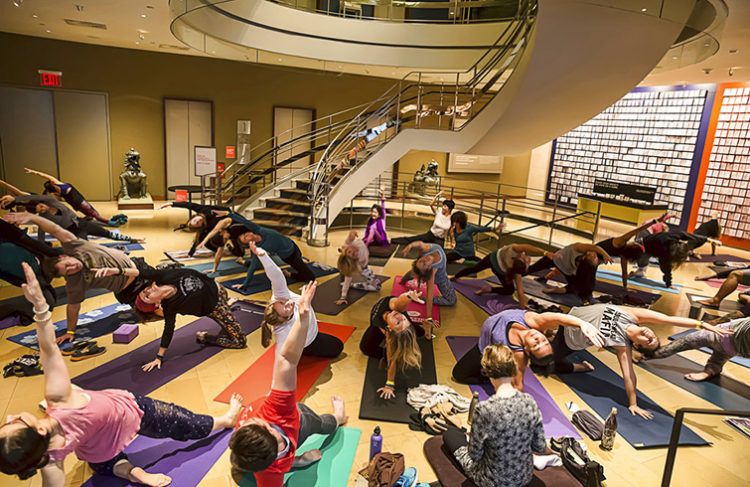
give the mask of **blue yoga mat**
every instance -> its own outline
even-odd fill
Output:
[[[126,249],[128,252],[144,250],[143,245],[139,243],[117,242],[108,242],[101,245],[111,248]]]
[[[79,315],[78,326],[76,333],[76,340],[94,339],[113,332],[121,325],[127,323],[135,323],[139,321],[138,317],[129,305],[117,303]],[[37,350],[38,346],[36,330],[33,329],[7,338],[11,342]],[[66,319],[53,323],[57,336],[64,334],[66,329]],[[63,351],[72,345],[68,343],[62,347]]]
[[[248,268],[243,265],[238,263],[233,259],[225,259],[220,262],[217,272],[206,273],[211,277],[222,276],[226,276],[235,274],[246,273]],[[185,267],[201,272],[207,271],[213,268],[213,262],[208,262],[206,263],[194,264],[186,266]]]
[[[730,359],[731,363],[732,362],[747,368],[750,368],[750,358],[747,358],[739,356],[735,356]],[[691,329],[686,330],[670,336],[668,340],[676,340],[696,331],[698,330]],[[699,350],[708,354],[714,353],[709,347],[704,347]]]
[[[651,421],[630,414],[622,378],[588,351],[580,351],[571,355],[569,359],[578,362],[585,360],[591,363],[595,368],[593,372],[559,374],[559,378],[567,385],[593,410],[602,418],[606,418],[613,406],[619,409],[617,433],[637,449],[668,447],[674,418],[666,411],[641,392],[637,390],[637,405],[655,415]],[[699,446],[710,444],[684,425],[681,430],[679,444]]]
[[[665,287],[663,281],[659,281],[643,277],[638,278],[632,278],[628,279],[628,283],[656,291],[663,292],[667,292],[673,294],[679,294],[682,287],[682,285],[674,283],[672,284],[678,289],[674,289]],[[622,277],[620,273],[607,270],[598,270],[597,275],[599,278],[621,282]]]
[[[231,288],[233,285],[242,284],[246,277],[242,277],[219,282],[222,286],[244,295],[249,295],[269,290],[271,289],[271,283],[265,273],[256,273],[247,289],[243,290]],[[338,272],[336,268],[315,262],[307,264],[316,277],[321,277]],[[298,281],[287,277],[287,284],[290,285]]]

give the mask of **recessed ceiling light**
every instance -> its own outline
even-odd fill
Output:
[[[140,45],[140,42],[139,41],[135,41],[136,46],[137,45]]]
[[[148,16],[145,14],[141,14],[140,16],[141,18],[145,18]]]
[[[51,30],[47,29],[49,30],[46,30],[46,33],[51,33]]]
[[[679,58],[676,56],[672,56],[673,61],[674,60],[676,60]]]
[[[646,12],[647,10],[647,8],[643,8],[642,7],[641,12]]]
[[[281,56],[280,58],[279,56],[278,61],[281,62],[282,60]]]
[[[21,7],[23,0],[13,0],[13,2],[12,2],[15,7]]]
[[[38,17],[38,15],[36,14],[32,14],[32,18],[37,19]]]

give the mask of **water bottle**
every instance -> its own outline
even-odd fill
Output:
[[[370,440],[370,452],[369,459],[371,460],[377,454],[381,452],[382,448],[382,443],[383,439],[381,435],[381,431],[379,426],[376,426]]]
[[[605,422],[604,428],[601,440],[600,447],[604,450],[612,450],[616,433],[617,425],[617,421],[616,417],[617,413],[617,409],[613,407]]]
[[[471,425],[473,421],[473,417],[475,409],[479,401],[479,397],[478,392],[474,391],[473,394],[470,404],[468,414],[468,421],[469,425]]]

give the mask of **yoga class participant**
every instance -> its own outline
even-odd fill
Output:
[[[467,216],[464,212],[460,211],[451,214],[451,219],[452,225],[449,231],[449,236],[453,237],[455,244],[454,248],[446,253],[447,262],[454,262],[462,259],[467,260],[479,260],[475,255],[474,235],[480,233],[493,232],[498,233],[501,229],[503,225],[499,225],[495,228],[484,226],[479,226],[468,223]]]
[[[495,389],[495,394],[485,401],[479,402],[474,411],[469,438],[465,432],[451,425],[443,435],[444,447],[458,462],[466,475],[479,486],[523,487],[529,485],[534,474],[533,453],[544,454],[547,450],[541,413],[534,399],[529,395],[516,389],[513,384],[513,378],[519,374],[511,349],[502,345],[491,345],[484,349],[481,361],[482,369]]]
[[[716,247],[721,245],[720,239],[722,235],[722,230],[721,225],[718,219],[718,214],[715,212],[711,214],[711,219],[700,224],[692,233],[699,236],[707,237],[712,247],[712,257],[716,252]]]
[[[696,381],[708,380],[720,374],[725,363],[735,356],[750,358],[750,318],[740,318],[718,325],[711,325],[707,323],[701,323],[700,330],[688,334],[665,345],[654,351],[645,351],[641,360],[662,359],[687,350],[698,350],[705,347],[710,348],[712,352],[706,363],[702,372],[689,373],[684,376],[687,380]]]
[[[663,279],[666,287],[672,288],[672,271],[680,266],[688,259],[690,252],[690,246],[688,242],[680,237],[680,235],[669,231],[646,235],[642,238],[642,243],[644,247],[644,252],[638,260],[637,265],[637,269],[631,272],[629,277],[644,277],[651,256],[656,257],[658,260],[660,269],[663,274]]]
[[[227,348],[238,349],[246,347],[246,340],[240,325],[231,312],[229,300],[226,290],[205,274],[189,268],[154,269],[149,267],[143,268],[101,268],[95,269],[95,277],[100,278],[116,276],[124,276],[130,279],[138,276],[153,282],[139,292],[136,302],[138,308],[149,306],[162,308],[164,318],[164,326],[159,349],[154,360],[143,365],[142,369],[146,372],[160,368],[166,357],[167,350],[173,337],[177,314],[211,318],[221,327],[221,331],[217,336],[204,331],[196,332],[196,341],[200,344],[212,345]]]
[[[421,241],[428,243],[436,243],[443,248],[446,235],[451,226],[451,214],[455,206],[454,201],[449,199],[443,200],[438,212],[436,205],[443,191],[436,194],[430,204],[430,208],[434,215],[434,220],[432,226],[429,231],[419,235],[408,237],[399,237],[391,239],[392,242],[401,245],[408,244],[412,242]]]
[[[269,253],[276,255],[289,265],[293,270],[291,277],[297,281],[308,282],[315,279],[314,273],[303,260],[302,254],[295,242],[288,237],[274,230],[260,226],[246,219],[237,213],[231,212],[211,230],[198,247],[202,247],[217,234],[221,234],[225,241],[231,241],[234,247],[243,250],[252,243]],[[255,272],[260,265],[257,255],[253,255],[248,264],[247,274],[244,282],[233,286],[233,288],[243,291],[247,291],[252,281]]]
[[[179,226],[176,230],[186,229],[196,233],[195,237],[188,254],[191,258],[195,253],[198,246],[208,234],[223,218],[227,214],[232,210],[228,206],[204,205],[188,202],[179,202],[175,201],[162,205],[159,210],[171,207],[186,209],[195,213],[187,222]],[[205,246],[211,251],[215,252],[223,246],[217,246],[211,241],[207,241]]]
[[[370,324],[360,340],[360,350],[368,357],[380,360],[385,359],[387,366],[387,376],[386,383],[377,391],[382,399],[392,399],[395,395],[395,380],[397,371],[403,371],[408,368],[414,368],[421,369],[421,352],[417,342],[417,337],[425,336],[425,329],[412,323],[406,312],[409,302],[413,301],[420,304],[424,304],[418,291],[412,290],[397,297],[387,296],[378,300],[371,310]]]
[[[310,450],[296,458],[296,450],[312,434],[331,435],[348,420],[343,399],[336,396],[332,397],[333,414],[318,415],[308,407],[296,401],[297,369],[309,333],[308,329],[314,320],[310,306],[315,293],[316,283],[312,282],[302,288],[295,310],[294,319],[283,342],[278,344],[273,366],[271,389],[257,412],[247,407],[239,416],[235,431],[229,441],[231,469],[232,478],[240,485],[245,474],[254,473],[258,487],[282,487],[284,474],[294,467],[304,467],[321,459],[321,450]]]
[[[739,285],[750,286],[750,268],[727,271],[723,273],[714,273],[714,277],[727,277],[724,281],[714,297],[697,301],[702,305],[710,307],[719,307],[722,301],[733,292],[737,289]],[[738,295],[738,301],[743,304],[750,304],[750,291],[746,291]],[[695,280],[704,280],[704,276],[698,276]]]
[[[164,474],[148,472],[130,462],[124,451],[137,435],[153,438],[169,438],[180,441],[199,439],[209,436],[211,432],[232,427],[241,408],[242,398],[236,395],[231,398],[228,411],[222,416],[215,417],[197,414],[174,404],[166,403],[118,389],[85,390],[73,385],[61,352],[55,342],[55,332],[50,312],[33,271],[27,264],[23,264],[26,280],[23,289],[25,298],[33,305],[39,349],[44,370],[44,396],[46,403],[46,411],[41,418],[27,412],[8,416],[6,421],[0,428],[0,471],[9,475],[17,475],[22,480],[30,478],[40,469],[42,474],[42,484],[46,486],[61,486],[65,484],[64,459],[73,451],[77,458],[87,462],[97,474],[114,475],[131,482],[151,486],[167,486],[172,480]]]
[[[358,239],[356,231],[351,230],[344,244],[339,250],[340,254],[338,260],[337,266],[343,278],[341,297],[336,302],[337,305],[348,304],[347,298],[350,287],[370,292],[381,290],[381,282],[374,273],[368,266],[369,253],[368,249],[363,240]],[[352,284],[352,278],[360,274],[366,281]]]
[[[363,240],[367,246],[388,246],[389,243],[385,227],[387,213],[385,203],[384,193],[382,189],[378,189],[378,193],[380,198],[380,205],[373,204],[364,235]]]
[[[280,351],[300,313],[300,302],[301,296],[289,290],[284,274],[271,258],[265,250],[250,242],[249,246],[251,251],[260,261],[272,286],[272,299],[266,306],[262,326],[262,346],[269,347],[272,335],[276,342],[276,352]],[[325,358],[337,358],[343,350],[343,342],[336,337],[319,331],[317,319],[314,311],[310,305],[308,311],[310,323],[306,328],[308,332],[303,349],[303,355],[315,356]]]
[[[492,268],[493,274],[498,278],[500,285],[495,287],[488,284],[476,291],[477,295],[492,293],[503,295],[511,295],[517,290],[519,306],[526,307],[527,301],[523,287],[522,275],[527,274],[531,256],[545,256],[550,259],[555,258],[556,254],[528,244],[510,244],[502,247],[495,252],[491,252],[475,265],[461,270],[451,278],[454,280]]]
[[[513,385],[519,390],[524,391],[523,383],[524,373],[529,361],[536,366],[545,368],[553,362],[553,350],[545,334],[548,331],[560,327],[571,327],[580,329],[581,333],[595,345],[601,347],[604,343],[604,337],[594,326],[574,316],[562,313],[538,313],[521,309],[509,309],[489,317],[483,323],[478,344],[459,359],[453,370],[453,377],[457,382],[465,384],[476,384],[487,382],[488,378],[482,374],[481,359],[484,350],[490,345],[505,345],[512,351],[517,365],[517,373],[513,380]],[[586,372],[594,369],[588,362],[574,365],[573,372]]]

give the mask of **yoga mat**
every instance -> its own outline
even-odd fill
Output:
[[[225,259],[220,262],[217,272],[207,272],[213,268],[213,262],[209,262],[184,266],[187,268],[193,269],[200,272],[205,272],[212,277],[221,276],[225,276],[242,273],[243,274],[247,272],[247,267],[238,263],[233,259]]]
[[[121,325],[127,323],[136,323],[140,321],[137,315],[129,305],[118,303],[90,311],[79,315],[78,326],[76,332],[76,340],[94,339],[112,333]],[[7,338],[11,342],[33,349],[38,350],[37,334],[35,328]],[[67,327],[67,320],[62,320],[54,323],[55,331],[57,336],[63,335]],[[71,347],[72,343],[68,342],[60,348],[65,351]]]
[[[245,277],[237,278],[223,281],[219,283],[226,288],[244,295],[249,295],[269,290],[271,289],[271,283],[266,274],[263,272],[254,274],[253,278],[247,290],[243,291],[239,289],[232,288],[233,285],[244,283]],[[338,272],[336,268],[315,262],[307,265],[313,272],[316,278],[332,274]],[[290,285],[299,282],[287,276],[287,284]]]
[[[296,454],[300,455],[308,450],[320,449],[322,453],[321,460],[305,468],[293,469],[284,476],[283,486],[288,487],[346,487],[350,475],[361,433],[359,429],[347,427],[339,427],[333,435],[314,435],[308,438],[297,450]],[[254,475],[248,474],[242,480],[239,487],[253,487],[257,486]]]
[[[710,287],[715,288],[719,288],[724,284],[725,279],[713,278],[705,281]],[[747,291],[750,287],[739,284],[735,290],[740,293]]]
[[[3,307],[7,307],[10,309],[17,308],[21,309],[25,306],[27,302],[23,294],[2,300],[0,303]],[[67,305],[67,297],[66,286],[62,285],[54,288],[56,299],[55,306]],[[93,297],[109,293],[112,291],[101,288],[96,288],[94,289],[90,289],[86,291],[85,295],[87,299]]]
[[[416,323],[422,323],[425,319],[427,311],[425,305],[410,301],[406,311],[412,321]],[[393,296],[398,296],[413,289],[401,284],[401,275],[395,276],[391,294]],[[437,305],[433,305],[433,319],[439,321],[440,319],[440,307]],[[421,284],[420,289],[423,298],[426,298],[425,284]],[[435,296],[439,296],[439,291],[436,285],[433,292]]]
[[[172,480],[171,486],[188,487],[197,486],[208,472],[219,459],[227,448],[232,431],[229,429],[216,432],[204,439],[184,442],[170,439],[156,439],[139,436],[126,447],[124,451],[134,465],[139,466],[152,473],[161,473],[169,476]],[[84,487],[105,487],[142,486],[114,476],[96,474],[83,484]]]
[[[723,409],[732,410],[744,410],[750,403],[750,386],[726,376],[720,375],[707,381],[696,382],[685,379],[683,375],[693,372],[699,372],[703,370],[703,364],[698,364],[678,354],[664,359],[641,361],[638,365],[642,368],[663,379]]]
[[[193,261],[205,258],[209,258],[214,256],[214,252],[210,250],[205,248],[200,248],[202,249],[197,249],[192,258],[188,254],[189,250],[165,251],[164,253],[167,257],[175,262],[186,262]]]
[[[0,321],[0,330],[6,329],[11,327],[20,325],[21,323],[20,317],[16,314],[4,317]]]
[[[750,259],[744,258],[739,256],[728,254],[718,253],[715,255],[710,255],[710,253],[705,254],[701,253],[699,259],[692,257],[688,258],[687,263],[712,263],[716,261],[721,261],[744,262],[750,262]]]
[[[674,283],[672,284],[678,289],[674,289],[665,287],[663,281],[659,281],[643,277],[638,278],[629,278],[628,281],[631,284],[647,288],[655,291],[666,292],[673,294],[679,294],[682,287],[682,285]],[[600,270],[597,271],[597,277],[606,280],[613,280],[620,283],[622,278],[621,273],[607,270]]]
[[[521,308],[511,295],[501,295],[494,293],[490,293],[476,296],[475,291],[488,283],[485,280],[471,279],[452,281],[456,290],[474,304],[490,315],[496,314],[506,309],[517,308]]]
[[[400,245],[394,253],[393,257],[401,259],[414,260],[421,256],[421,252],[413,247],[405,257],[402,252],[406,245]]]
[[[397,244],[390,244],[386,246],[369,246],[368,248],[370,257],[386,258],[390,258],[396,250],[398,246]]]
[[[580,435],[531,370],[527,368],[524,375],[524,391],[533,397],[541,412],[545,434],[547,438],[562,436],[571,436],[577,439],[581,439]],[[456,360],[464,356],[467,352],[478,344],[478,337],[468,336],[447,336],[446,340]],[[486,384],[469,386],[472,392],[478,392],[480,400],[484,400],[495,394],[492,386],[488,381]]]
[[[743,367],[750,368],[750,358],[742,357],[738,355],[731,358],[730,361]],[[689,329],[670,336],[668,340],[676,340],[685,336],[689,334],[698,331],[693,329]],[[699,350],[709,355],[714,352],[708,347],[704,347]]]
[[[398,370],[395,381],[395,397],[388,400],[382,399],[376,391],[386,383],[386,372],[385,363],[381,366],[381,361],[374,358],[369,358],[365,376],[359,411],[359,418],[362,419],[410,424],[410,415],[417,411],[406,402],[408,389],[423,384],[433,384],[437,383],[433,346],[431,342],[419,337],[418,342],[422,355],[422,370],[408,369],[404,372]]]
[[[214,398],[215,401],[228,404],[233,392],[243,395],[245,405],[252,405],[255,411],[270,390],[275,356],[275,344],[252,364],[224,390]],[[297,388],[296,392],[298,402],[304,397],[320,376],[329,366],[331,359],[306,356],[302,356],[298,366]],[[354,331],[354,327],[327,323],[319,321],[318,326],[320,332],[335,336],[345,343]]]
[[[596,370],[585,373],[577,373],[559,374],[559,378],[567,385],[601,418],[606,418],[613,407],[618,408],[618,434],[636,449],[668,447],[674,417],[641,392],[637,390],[637,405],[655,415],[651,421],[629,414],[626,395],[622,378],[588,351],[578,351],[568,358],[577,362],[585,360],[594,366]],[[709,444],[689,428],[683,426],[680,435],[679,445],[705,445]]]
[[[155,390],[222,351],[222,347],[201,345],[195,342],[195,333],[202,330],[218,331],[218,326],[212,319],[204,317],[177,329],[161,368],[147,373],[141,370],[142,365],[154,359],[159,347],[160,339],[156,339],[115,359],[73,378],[73,382],[81,388],[98,390],[110,388],[125,389],[139,395],[145,395]],[[263,307],[239,301],[232,305],[233,314],[240,324],[243,333],[249,334],[259,328],[263,317]],[[244,353],[239,350],[232,353]]]
[[[114,248],[122,250],[122,249],[126,249],[127,252],[138,251],[144,250],[143,244],[137,243],[130,243],[118,241],[113,242],[107,242],[100,245],[110,248]]]
[[[347,304],[337,306],[336,301],[341,297],[341,285],[343,278],[340,274],[337,278],[335,277],[319,285],[318,286],[312,302],[312,307],[316,313],[320,313],[330,315],[336,315],[353,304],[366,295],[372,293],[377,296],[378,291],[365,291],[351,287],[348,293]],[[377,279],[382,283],[388,280],[390,277],[377,275]],[[352,282],[363,282],[356,279]]]
[[[742,305],[735,300],[725,299],[721,302],[719,307],[705,306],[697,301],[708,299],[709,296],[686,293],[686,297],[688,298],[690,304],[689,317],[693,319],[699,319],[701,314],[701,310],[715,313],[720,312],[725,313],[729,313],[740,310],[742,309]]]
[[[630,287],[627,291],[621,287],[621,277],[617,284],[596,279],[594,290],[600,293],[615,296],[631,296],[647,304],[651,304],[660,298],[660,294],[653,293],[646,291]],[[553,281],[565,284],[566,282],[565,278],[561,275],[556,275],[556,277],[552,279]],[[535,274],[539,276],[543,276],[548,272],[546,270]]]
[[[548,286],[529,277],[524,277],[523,280],[524,292],[528,295],[543,299],[554,303],[570,307],[582,306],[583,302],[577,295],[568,293],[560,294],[545,293],[544,290]],[[494,275],[490,280],[491,282],[494,278]]]
[[[384,267],[390,259],[386,257],[376,257],[370,256],[368,259],[368,266],[373,267]]]

